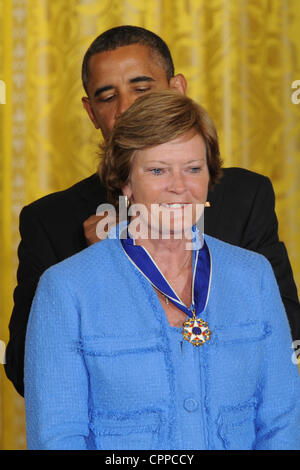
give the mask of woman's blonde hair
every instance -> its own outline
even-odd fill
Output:
[[[219,181],[222,172],[221,168],[222,162],[220,158],[217,134],[214,124],[205,110],[191,99],[172,90],[156,91],[139,98],[119,118],[107,142],[102,146],[103,158],[99,166],[99,173],[101,180],[106,187],[108,201],[118,208],[119,197],[122,193],[122,189],[127,183],[129,179],[133,158],[136,151],[169,142],[190,131],[197,133],[202,136],[206,145],[207,161],[210,178],[210,188]]]

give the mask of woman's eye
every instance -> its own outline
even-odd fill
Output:
[[[192,167],[191,169],[190,167],[190,171],[193,173],[197,173],[201,171],[201,167]]]
[[[161,175],[163,170],[159,168],[154,168],[149,171],[155,175]]]

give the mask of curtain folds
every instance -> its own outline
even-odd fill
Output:
[[[8,324],[12,307],[12,295],[16,280],[19,212],[24,205],[50,192],[62,189],[91,174],[95,169],[98,161],[97,150],[100,135],[93,127],[81,105],[83,93],[80,77],[82,60],[85,50],[96,36],[110,27],[125,24],[142,26],[154,31],[165,39],[172,52],[177,73],[182,72],[188,80],[187,94],[202,104],[212,116],[219,132],[221,152],[226,166],[240,166],[269,176],[274,186],[281,238],[287,246],[297,285],[300,287],[300,244],[299,239],[300,203],[300,105],[292,102],[292,83],[300,78],[300,0],[152,0],[0,0],[0,79],[6,84],[6,104],[0,104],[1,135],[0,146],[0,236],[1,250],[0,283],[1,295],[0,340],[8,341]],[[22,449],[26,447],[23,400],[17,395],[0,365],[0,449]]]

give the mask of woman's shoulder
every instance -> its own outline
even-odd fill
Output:
[[[212,257],[212,263],[215,268],[218,267],[229,274],[250,276],[254,275],[256,279],[258,275],[266,271],[272,274],[272,269],[268,260],[262,255],[256,252],[245,249],[228,243],[207,235],[205,235],[205,239]]]
[[[212,281],[216,289],[224,296],[228,295],[230,299],[227,305],[233,306],[236,301],[238,317],[235,321],[240,321],[243,315],[246,315],[246,320],[256,318],[256,321],[268,321],[272,323],[285,324],[287,320],[283,307],[277,282],[270,262],[261,254],[232,245],[211,237],[205,236],[206,241],[211,255],[212,265]],[[231,320],[233,314],[232,309],[230,309]],[[244,309],[239,309],[242,304]]]
[[[104,273],[118,265],[115,260],[120,258],[121,252],[120,241],[116,239],[105,239],[107,240],[100,241],[86,248],[72,256],[52,266],[45,271],[41,277],[41,278],[54,278],[58,280],[71,279],[80,279],[89,278],[98,271]]]
[[[223,241],[209,235],[205,235],[205,240],[210,250],[215,254],[226,257],[228,256],[233,257],[236,259],[240,259],[247,258],[253,260],[253,262],[261,261],[262,260],[267,260],[264,256],[258,253]]]

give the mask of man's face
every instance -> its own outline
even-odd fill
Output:
[[[165,71],[162,66],[161,60],[149,47],[137,44],[127,46],[123,46],[111,51],[107,51],[96,54],[91,57],[89,63],[88,96],[82,99],[84,106],[96,128],[100,128],[105,139],[109,136],[119,116],[140,96],[155,90],[170,88],[176,89],[181,93],[185,93],[185,79],[181,74],[171,78],[170,82],[168,83]]]

